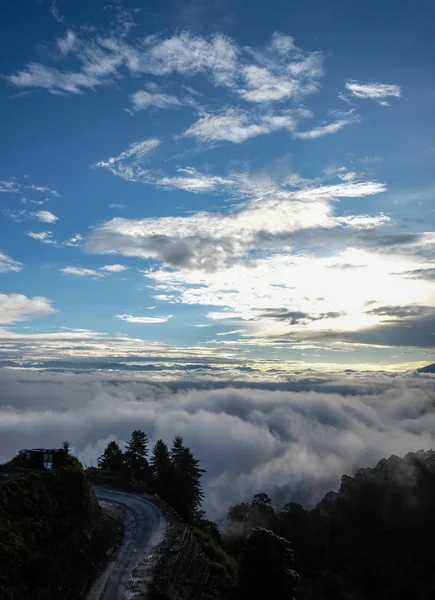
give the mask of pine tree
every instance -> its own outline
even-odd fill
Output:
[[[179,467],[184,448],[185,448],[183,444],[183,438],[180,436],[178,436],[174,439],[170,454],[172,462],[175,467]]]
[[[174,467],[171,461],[170,453],[167,445],[163,440],[159,439],[154,446],[152,455],[150,461],[150,465],[155,489],[162,498],[171,503],[174,491]]]
[[[110,441],[103,453],[98,459],[97,465],[100,469],[109,471],[114,472],[122,472],[124,463],[123,460],[123,454],[121,449],[116,441]]]
[[[192,514],[200,505],[204,497],[200,481],[200,479],[205,471],[199,467],[200,461],[194,458],[189,448],[184,447],[180,460],[180,464],[179,468],[186,483],[186,498],[189,510]]]
[[[124,464],[131,477],[136,480],[149,482],[150,478],[150,470],[147,458],[148,454],[148,440],[146,434],[140,430],[135,430],[132,433],[124,454]]]
[[[199,467],[199,460],[194,458],[189,448],[183,445],[183,440],[179,435],[174,440],[171,452],[171,459],[174,470],[173,480],[174,490],[174,495],[173,506],[179,512],[180,516],[190,522],[201,503],[203,498],[203,494],[200,481],[202,475],[205,471]]]
[[[297,572],[293,570],[294,556],[289,541],[276,535],[271,531],[258,527],[256,527],[245,540],[239,563],[240,568],[237,595],[238,600],[262,600],[271,596],[276,600],[292,600],[295,588],[299,578]]]

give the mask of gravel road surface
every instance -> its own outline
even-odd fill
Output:
[[[125,532],[121,546],[104,571],[99,577],[88,594],[86,600],[139,600],[147,597],[147,589],[150,582],[157,559],[156,548],[164,538],[166,529],[165,519],[159,510],[151,501],[136,495],[95,486],[94,491],[99,501],[103,504],[108,502],[122,505],[125,509]]]

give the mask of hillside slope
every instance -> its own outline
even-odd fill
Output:
[[[435,373],[435,363],[431,364],[416,370],[420,373]]]
[[[2,483],[0,489],[0,600],[22,600],[31,598],[35,600],[78,600],[112,544],[115,531],[114,524],[104,516],[83,471],[79,464],[50,471],[32,472]]]

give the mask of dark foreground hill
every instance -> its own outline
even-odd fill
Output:
[[[80,465],[74,464],[50,471],[37,471],[24,474],[12,474],[12,478],[0,482],[0,600],[77,600],[102,561],[115,535],[114,526],[103,514]]]
[[[434,364],[428,365],[422,368],[416,370],[420,373],[435,373],[435,362]]]

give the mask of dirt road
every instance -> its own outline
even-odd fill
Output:
[[[156,506],[141,496],[95,487],[94,490],[98,499],[103,502],[117,503],[126,508],[125,532],[123,541],[118,551],[104,571],[99,577],[88,594],[86,600],[133,600],[147,597],[147,590],[157,558],[155,550],[158,545],[164,538],[166,527],[165,519]]]

